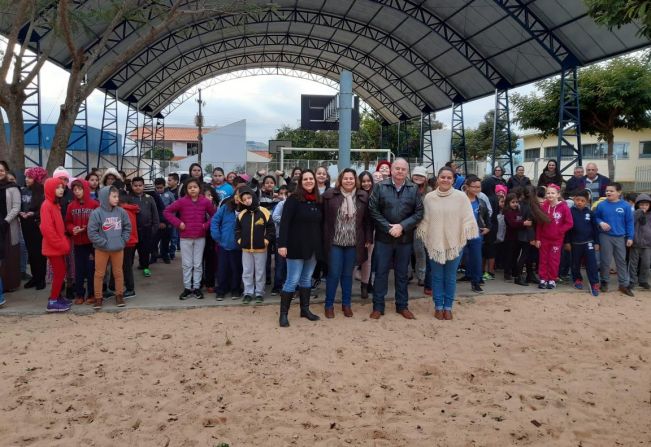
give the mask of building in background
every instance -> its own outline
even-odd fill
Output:
[[[614,147],[613,156],[615,167],[614,180],[624,184],[627,189],[634,189],[634,184],[642,173],[651,170],[651,129],[644,129],[637,132],[624,129],[616,129],[614,133]],[[536,182],[548,160],[556,158],[558,139],[556,135],[544,139],[538,131],[524,131],[522,134],[525,174]],[[599,140],[596,135],[581,134],[583,166],[590,162],[596,163],[601,174],[608,175],[607,143]],[[571,148],[567,147],[562,149],[563,158],[568,159],[573,157]],[[567,171],[563,174],[571,175],[573,171]]]

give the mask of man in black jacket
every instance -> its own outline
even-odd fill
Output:
[[[406,160],[398,157],[391,166],[391,177],[375,185],[369,200],[369,211],[376,227],[374,253],[376,272],[373,296],[373,311],[370,316],[373,319],[378,319],[384,314],[385,306],[385,298],[388,288],[388,275],[392,264],[395,272],[395,299],[396,311],[407,319],[414,319],[414,315],[408,310],[408,269],[411,258],[413,241],[413,233],[418,223],[422,220],[424,211],[422,200],[416,185],[407,179],[409,166]]]

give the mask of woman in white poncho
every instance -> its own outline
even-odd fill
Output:
[[[448,167],[444,167],[439,170],[437,180],[437,189],[427,194],[424,199],[424,217],[417,230],[426,247],[432,272],[432,286],[435,309],[435,317],[440,320],[452,320],[452,308],[456,291],[456,274],[467,240],[478,237],[478,226],[469,200],[464,193],[453,188],[454,180],[454,171]]]

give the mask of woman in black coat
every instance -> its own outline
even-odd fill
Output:
[[[287,198],[285,202],[281,219],[278,246],[278,253],[287,259],[287,276],[281,292],[280,313],[279,323],[282,328],[290,325],[287,317],[292,297],[298,286],[300,300],[300,315],[311,321],[319,320],[319,317],[310,312],[309,308],[311,285],[311,277],[317,261],[323,259],[322,234],[322,203],[316,183],[315,175],[310,169],[302,172],[294,194]]]
[[[561,187],[564,180],[561,174],[558,169],[557,164],[555,160],[548,160],[547,164],[539,178],[537,186],[539,187],[541,186],[546,187],[551,184],[554,184]]]

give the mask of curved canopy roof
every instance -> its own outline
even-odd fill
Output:
[[[201,1],[186,1],[186,13],[163,35],[114,73],[107,85],[116,86],[120,100],[137,103],[140,109],[155,116],[182,93],[203,80],[234,71],[263,67],[277,67],[314,73],[337,81],[343,68],[353,73],[354,92],[390,122],[420,116],[421,111],[434,111],[450,107],[454,101],[461,102],[492,94],[496,88],[514,87],[559,73],[562,69],[590,63],[647,46],[650,42],[637,36],[638,26],[633,23],[611,32],[597,25],[587,14],[583,0],[303,0],[247,1],[253,6],[243,14],[190,13]],[[90,76],[108,61],[122,53],[160,21],[161,17],[152,17],[148,23],[125,22],[115,28]],[[70,54],[63,40],[48,32],[42,39],[58,39],[50,58],[62,67],[70,66]],[[74,38],[89,51],[96,50],[103,28],[99,23],[94,35],[81,33]],[[0,32],[7,33],[9,24],[0,22]],[[78,7],[83,8],[85,1],[77,1]]]

